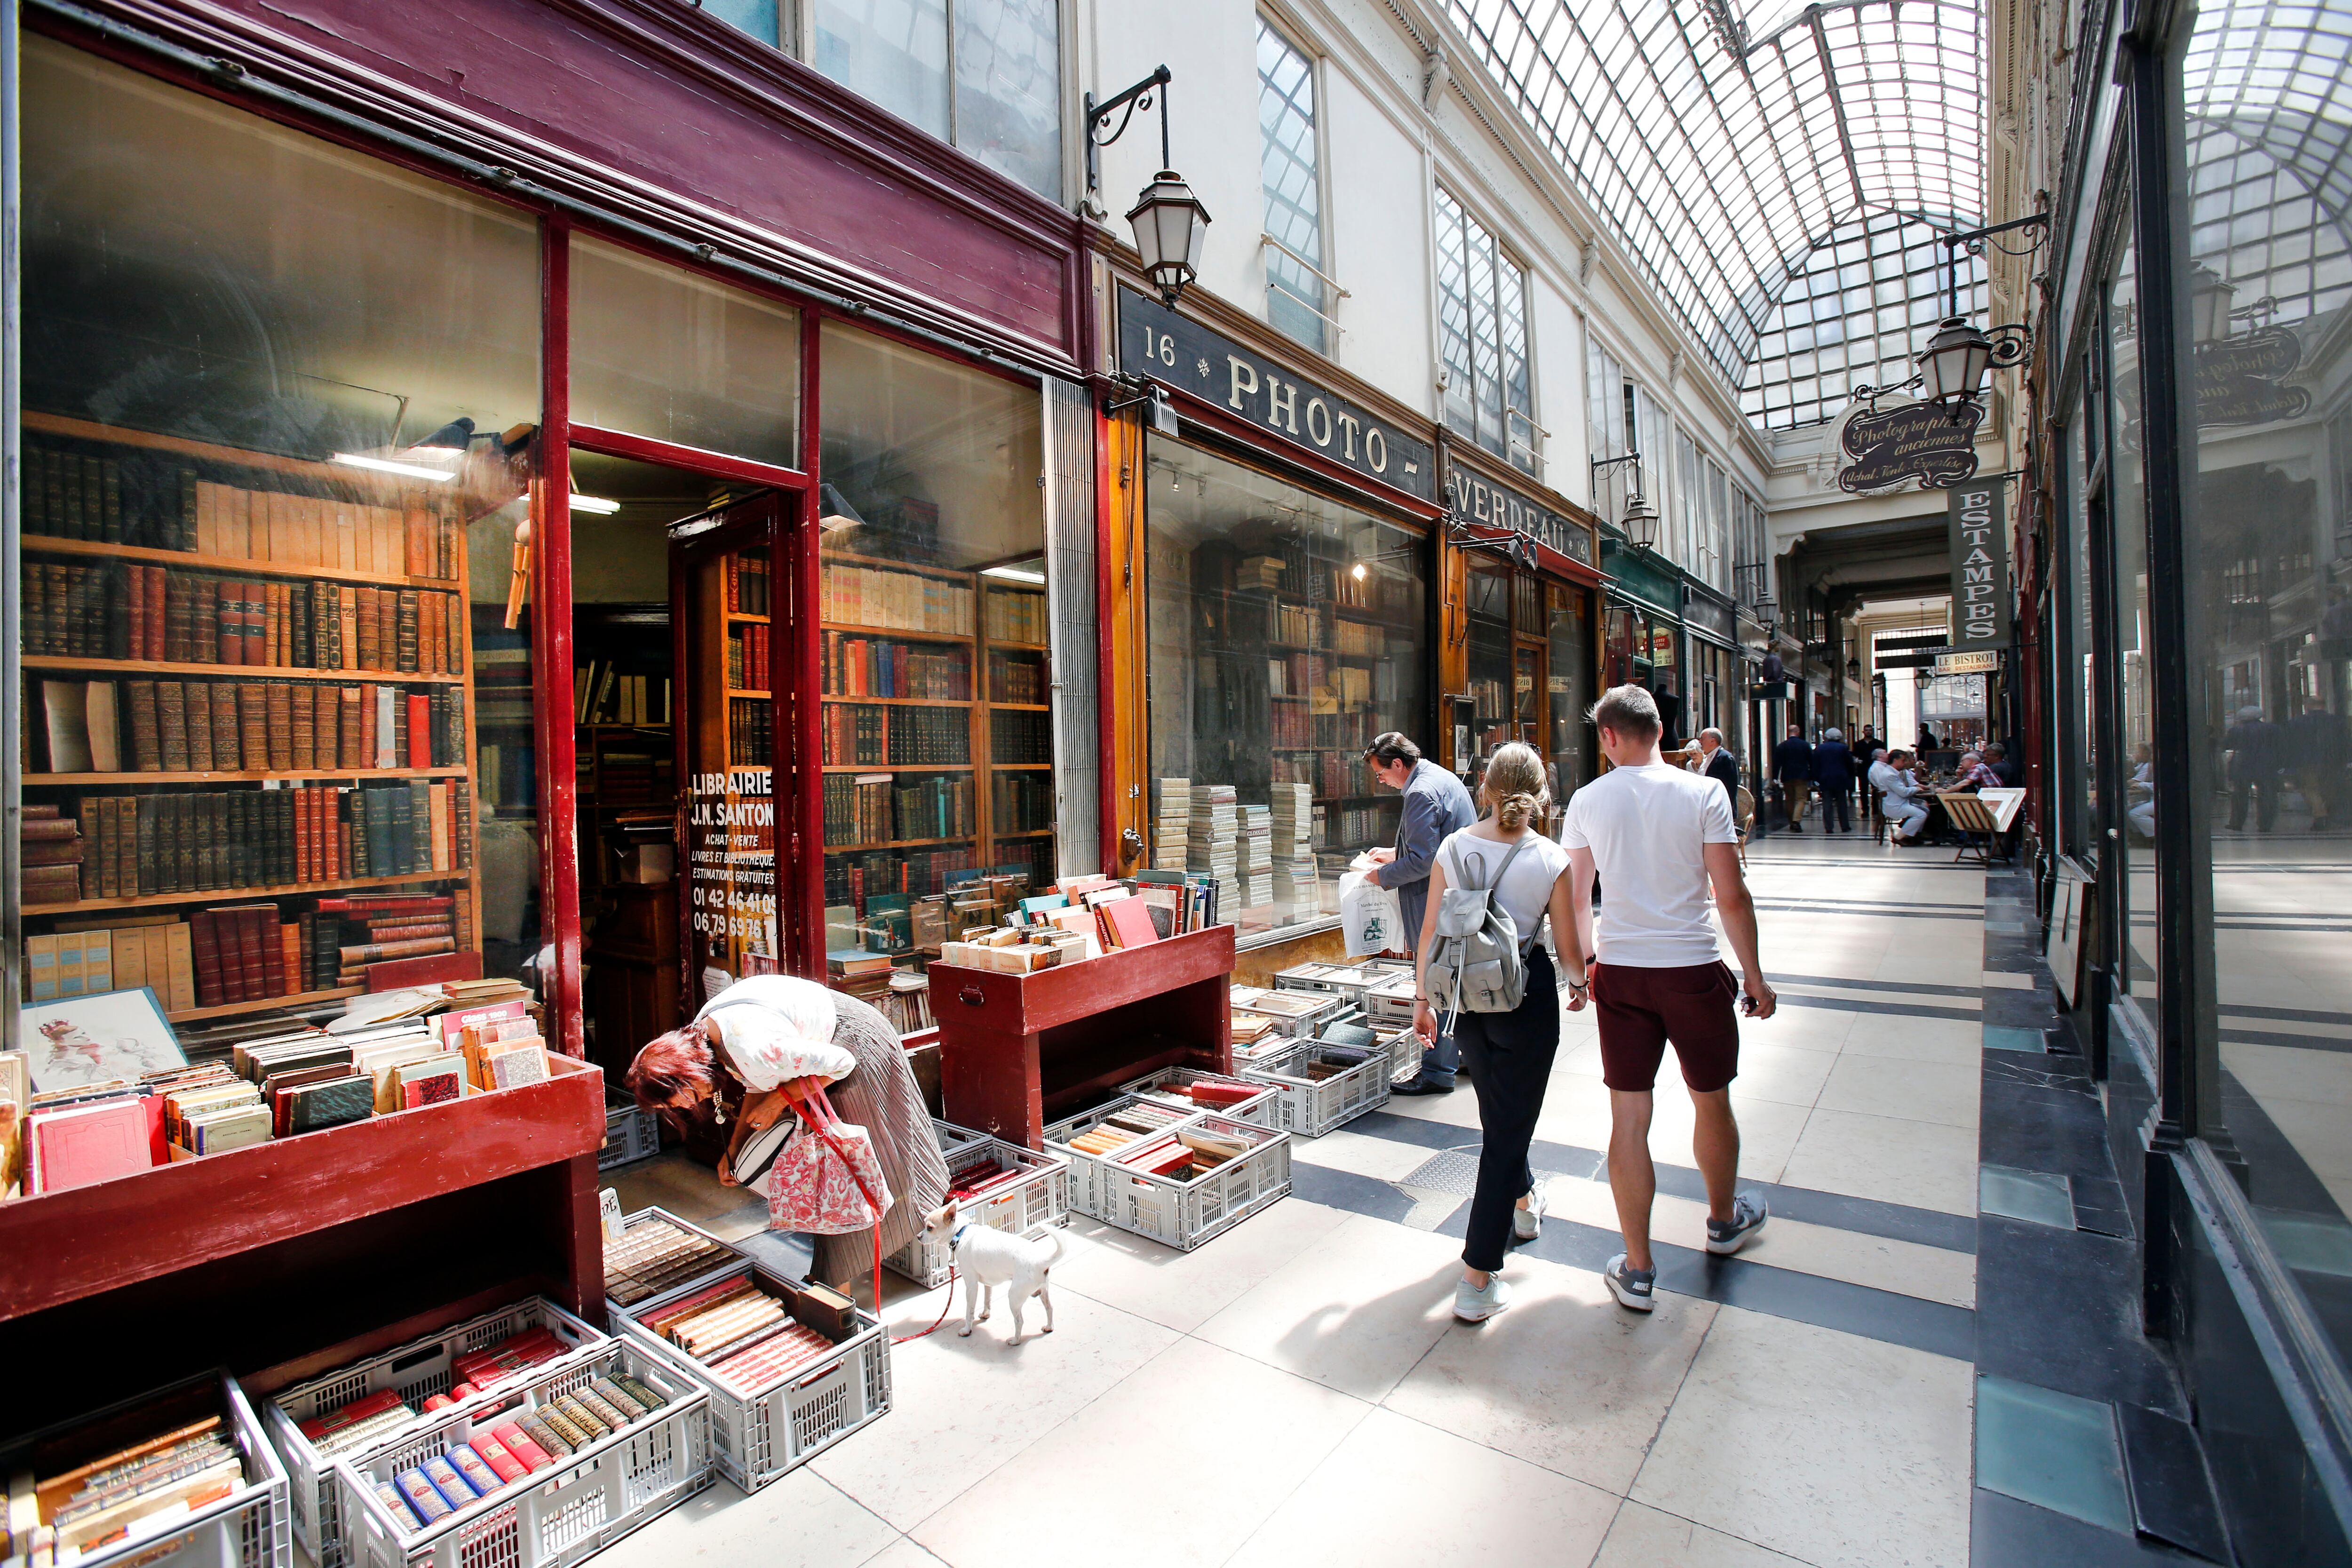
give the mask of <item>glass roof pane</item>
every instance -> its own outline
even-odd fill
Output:
[[[1789,366],[1756,361],[1761,335],[1780,329],[1783,301],[1795,298],[1804,324],[1816,279],[1830,292],[1830,337],[1860,339],[1851,354],[1907,356],[1910,347],[1873,335],[1874,277],[1932,298],[1943,284],[1934,230],[1974,226],[1982,220],[1985,176],[1984,19],[1979,0],[1762,0],[1745,16],[1731,0],[1448,0],[1446,14],[1505,97],[1604,216],[1653,287],[1734,384],[1761,395],[1742,401],[1769,426],[1824,417],[1845,394],[1844,376],[1833,373],[1799,399]],[[2315,84],[2299,80],[2277,97],[2311,98]],[[1885,360],[1853,375],[1895,380]],[[1819,251],[1831,240],[1845,241],[1851,255]],[[1982,274],[1972,260],[1962,283]]]

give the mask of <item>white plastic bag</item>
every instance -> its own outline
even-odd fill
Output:
[[[1401,905],[1396,893],[1371,881],[1368,871],[1352,869],[1341,874],[1339,884],[1340,914],[1349,957],[1366,957],[1391,950],[1409,950],[1412,944],[1403,934]]]

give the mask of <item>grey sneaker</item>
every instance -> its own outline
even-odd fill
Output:
[[[1539,1182],[1531,1187],[1528,1196],[1528,1205],[1524,1208],[1514,1207],[1512,1217],[1513,1236],[1518,1242],[1528,1242],[1537,1239],[1540,1233],[1540,1224],[1546,1209],[1545,1185]]]
[[[1603,1270],[1604,1281],[1621,1306],[1646,1313],[1655,1309],[1654,1294],[1655,1269],[1635,1270],[1627,1266],[1626,1254],[1619,1253],[1609,1259]]]
[[[1475,1289],[1465,1279],[1457,1282],[1454,1309],[1454,1317],[1465,1322],[1481,1322],[1498,1314],[1509,1305],[1509,1289],[1498,1273],[1490,1273],[1487,1285],[1484,1290]]]
[[[1733,1215],[1728,1221],[1719,1221],[1710,1217],[1707,1222],[1706,1252],[1716,1255],[1729,1255],[1738,1252],[1754,1235],[1763,1227],[1769,1216],[1769,1209],[1761,1197],[1742,1194],[1735,1198]]]

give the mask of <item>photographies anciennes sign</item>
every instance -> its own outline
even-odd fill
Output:
[[[1840,442],[1847,462],[1837,476],[1840,488],[1852,494],[1885,489],[1916,479],[1925,488],[1946,488],[1967,481],[1977,471],[1976,440],[1985,412],[1980,405],[1969,401],[1955,410],[1937,403],[1917,402],[1883,409],[1869,408],[1854,412],[1846,421]]]

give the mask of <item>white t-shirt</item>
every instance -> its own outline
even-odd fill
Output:
[[[1523,947],[1533,938],[1549,903],[1552,889],[1568,864],[1566,852],[1559,844],[1530,826],[1496,891],[1496,902],[1511,916]],[[1449,835],[1440,848],[1436,862],[1444,868],[1447,888],[1486,887],[1515,847],[1465,828]]]
[[[1596,957],[1604,963],[1658,968],[1685,967],[1717,962],[1723,954],[1709,914],[1709,883],[1702,846],[1738,842],[1727,795],[1716,780],[1661,763],[1612,770],[1578,790],[1567,803],[1562,831],[1563,845],[1592,851],[1603,899],[1595,921]]]

